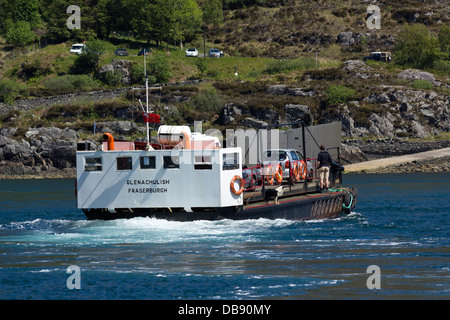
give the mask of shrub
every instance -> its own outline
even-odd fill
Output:
[[[215,89],[206,90],[202,91],[195,96],[192,100],[192,102],[197,109],[202,111],[211,112],[216,112],[222,109],[224,105],[224,101],[220,95],[219,95]]]
[[[326,92],[326,100],[329,105],[335,105],[341,103],[345,103],[349,101],[354,95],[356,92],[355,90],[344,86],[338,85],[333,85],[329,87],[329,88]]]
[[[19,97],[24,95],[28,95],[28,88],[24,85],[8,79],[7,79],[0,81],[0,101],[2,101],[10,105],[14,103],[15,99]]]
[[[169,81],[172,76],[170,63],[164,53],[155,53],[152,57],[148,63],[147,73],[148,73],[150,83],[164,83]]]
[[[103,82],[111,86],[117,86],[121,84],[124,76],[123,72],[119,71],[117,71],[113,72],[109,71],[104,76]]]
[[[77,118],[81,116],[82,114],[82,109],[84,109],[78,106],[68,105],[57,105],[49,108],[46,113],[42,117],[42,118],[52,120],[56,120],[62,117],[67,118]]]
[[[202,75],[204,74],[207,68],[207,65],[205,59],[197,59],[195,63],[196,66]]]
[[[396,39],[396,44],[394,50],[395,62],[401,65],[411,66],[417,68],[433,67],[434,62],[438,60],[442,55],[437,38],[432,36],[425,25],[405,25],[398,33]]]
[[[264,71],[264,73],[269,74],[276,74],[298,70],[305,70],[315,68],[316,64],[315,60],[311,58],[306,57],[302,57],[294,60],[286,59],[275,60],[270,62],[267,67]]]
[[[136,63],[132,65],[130,72],[130,80],[132,84],[145,84],[144,72],[144,68],[143,65],[138,63],[137,65]]]
[[[32,63],[27,62],[23,63],[21,67],[21,69],[18,74],[22,79],[27,80],[44,75],[50,74],[52,70],[48,67],[44,67],[42,64],[41,60],[38,58],[31,62]]]
[[[435,61],[433,66],[434,70],[436,70],[441,71],[445,73],[448,73],[448,70],[450,70],[450,60],[437,60],[439,61]]]
[[[413,83],[413,87],[417,89],[425,89],[425,90],[429,89],[433,89],[434,87],[434,85],[430,82],[426,80],[422,80],[418,79],[420,80],[415,80]]]
[[[45,81],[43,85],[48,90],[53,94],[60,94],[69,93],[75,91],[87,91],[92,90],[98,88],[98,84],[90,77],[87,75],[65,75],[51,78]]]
[[[84,74],[94,72],[97,68],[100,57],[105,51],[105,45],[103,41],[97,40],[92,40],[87,43],[85,49],[82,54],[78,56],[72,68],[72,72],[78,74]]]
[[[301,79],[304,81],[313,80],[321,80],[330,81],[341,80],[344,78],[344,74],[341,68],[326,68],[328,69],[318,70],[314,70],[308,71],[303,74]]]
[[[440,48],[443,54],[445,59],[450,59],[450,27],[444,24],[443,24],[439,32],[438,36],[438,40]]]

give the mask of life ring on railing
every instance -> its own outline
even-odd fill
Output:
[[[297,163],[294,163],[291,174],[291,178],[292,182],[299,182],[300,180],[299,170],[298,165]]]
[[[266,179],[269,185],[273,185],[275,181],[275,173],[273,169],[272,165],[268,165],[266,169]]]
[[[303,181],[304,180],[306,179],[306,166],[304,161],[302,159],[299,163],[299,175]]]
[[[282,183],[283,177],[283,170],[280,164],[279,163],[276,167],[275,174],[275,178],[277,183],[280,184]]]
[[[235,175],[231,180],[230,184],[230,188],[232,192],[236,195],[240,195],[244,190],[244,181],[239,175]],[[240,181],[240,189],[238,190],[235,189],[235,181],[238,180]]]

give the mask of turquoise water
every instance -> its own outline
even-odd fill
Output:
[[[76,208],[73,179],[49,180],[0,180],[0,299],[162,299],[167,300],[190,299],[229,299],[233,300],[264,299],[448,299],[450,295],[450,174],[350,175],[344,176],[346,186],[356,186],[360,191],[355,213],[337,219],[304,222],[283,220],[275,220],[171,222],[146,218],[110,221],[87,221],[81,211]],[[367,281],[371,274],[366,272],[370,265],[377,265],[380,269],[379,280],[381,289],[368,289]],[[69,289],[67,268],[72,265],[79,266],[78,281],[80,289]]]

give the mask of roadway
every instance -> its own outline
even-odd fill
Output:
[[[379,169],[385,167],[393,166],[398,164],[409,163],[416,161],[420,161],[434,159],[442,157],[450,156],[450,148],[439,149],[430,151],[412,154],[407,155],[390,157],[386,158],[368,161],[347,165],[345,165],[345,173],[355,172],[370,171]]]

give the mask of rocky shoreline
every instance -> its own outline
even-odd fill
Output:
[[[77,143],[80,139],[79,134],[71,129],[53,128],[31,128],[24,134],[24,138],[17,138],[17,129],[0,129],[0,179],[62,178],[74,178],[76,174],[76,163],[75,156]],[[394,156],[410,154],[450,147],[450,140],[434,141],[413,141],[394,139],[356,140],[343,140],[341,147],[341,161],[344,165]],[[450,172],[450,157],[442,157],[436,159],[417,161],[385,167],[365,172],[366,173],[401,173],[424,172]],[[91,141],[98,149],[100,145],[98,141]]]

